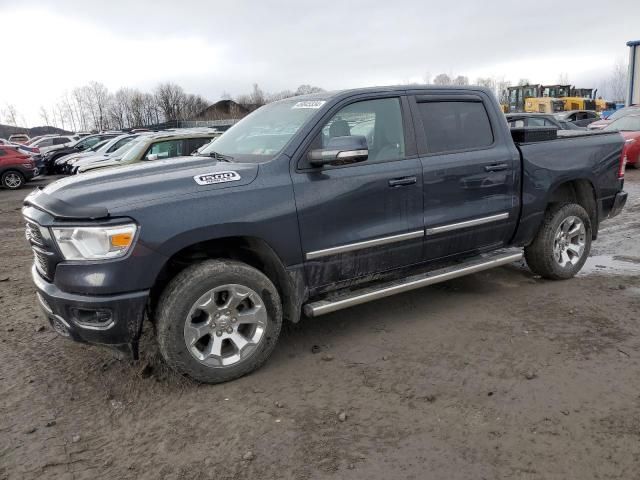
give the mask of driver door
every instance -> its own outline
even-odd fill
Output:
[[[412,127],[405,127],[410,124],[404,96],[353,101],[330,113],[298,160],[293,179],[301,240],[305,261],[307,280],[311,288],[319,288],[337,283],[372,279],[374,275],[421,261],[424,235],[422,199],[422,168],[416,154]],[[332,138],[349,136],[365,137],[368,148],[368,159],[355,163],[314,167],[308,161],[309,152],[326,146]]]

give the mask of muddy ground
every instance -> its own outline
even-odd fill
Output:
[[[623,214],[605,224],[585,272],[571,281],[551,282],[537,278],[521,265],[510,266],[368,304],[313,320],[307,319],[285,332],[271,360],[258,372],[229,384],[210,386],[193,384],[166,370],[155,354],[152,331],[145,332],[142,361],[135,363],[115,359],[108,350],[75,344],[56,336],[39,315],[28,273],[32,257],[24,238],[19,205],[30,189],[0,194],[0,478],[15,479],[57,478],[180,479],[398,479],[638,479],[640,458],[640,170],[626,173],[630,202]]]

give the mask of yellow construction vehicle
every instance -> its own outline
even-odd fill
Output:
[[[573,110],[596,110],[596,101],[590,98],[578,97],[564,97],[560,99],[564,102],[564,111]]]
[[[607,110],[615,110],[616,106],[615,102],[609,102],[601,98],[599,98],[595,100],[595,108],[597,112],[601,112]]]
[[[543,95],[543,86],[539,84],[534,84],[530,85],[525,85],[514,87],[508,87],[508,97],[509,101],[508,108],[508,112],[525,112],[548,113],[555,113],[563,110],[563,102],[551,96],[547,96]]]
[[[573,87],[570,85],[550,85],[546,86],[543,86],[543,96],[555,97],[563,101],[564,105],[564,111],[575,110],[595,110],[596,106],[593,99],[594,93],[594,89],[580,89]]]
[[[564,102],[560,99],[549,97],[535,97],[533,98],[526,98],[524,111],[534,113],[546,113],[551,114],[563,111],[565,107]]]

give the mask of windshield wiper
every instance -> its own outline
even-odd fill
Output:
[[[219,161],[230,162],[233,160],[233,157],[226,155],[213,151],[212,152],[208,152],[206,155],[215,159]]]

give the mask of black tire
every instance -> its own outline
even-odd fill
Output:
[[[590,219],[584,208],[578,204],[566,203],[564,204],[554,204],[547,209],[544,220],[533,242],[524,249],[526,262],[531,270],[545,278],[555,280],[568,279],[573,277],[580,271],[589,255],[592,239],[592,229]],[[584,249],[576,264],[562,265],[554,259],[554,248],[555,236],[561,224],[570,217],[576,217],[581,220],[585,228]]]
[[[0,180],[1,185],[5,188],[11,190],[16,190],[22,187],[25,183],[25,179],[23,175],[19,172],[14,170],[10,170],[3,173]]]
[[[226,260],[209,260],[191,266],[179,273],[167,286],[161,296],[156,311],[156,330],[160,353],[168,365],[177,372],[200,382],[209,383],[220,383],[235,379],[251,372],[260,367],[271,354],[277,342],[282,326],[282,307],[279,293],[269,278],[256,269],[238,261]],[[262,338],[253,352],[248,357],[228,366],[212,366],[204,365],[193,356],[187,347],[184,335],[185,323],[192,307],[207,292],[217,287],[229,284],[238,284],[249,288],[258,294],[267,311],[267,321]]]

